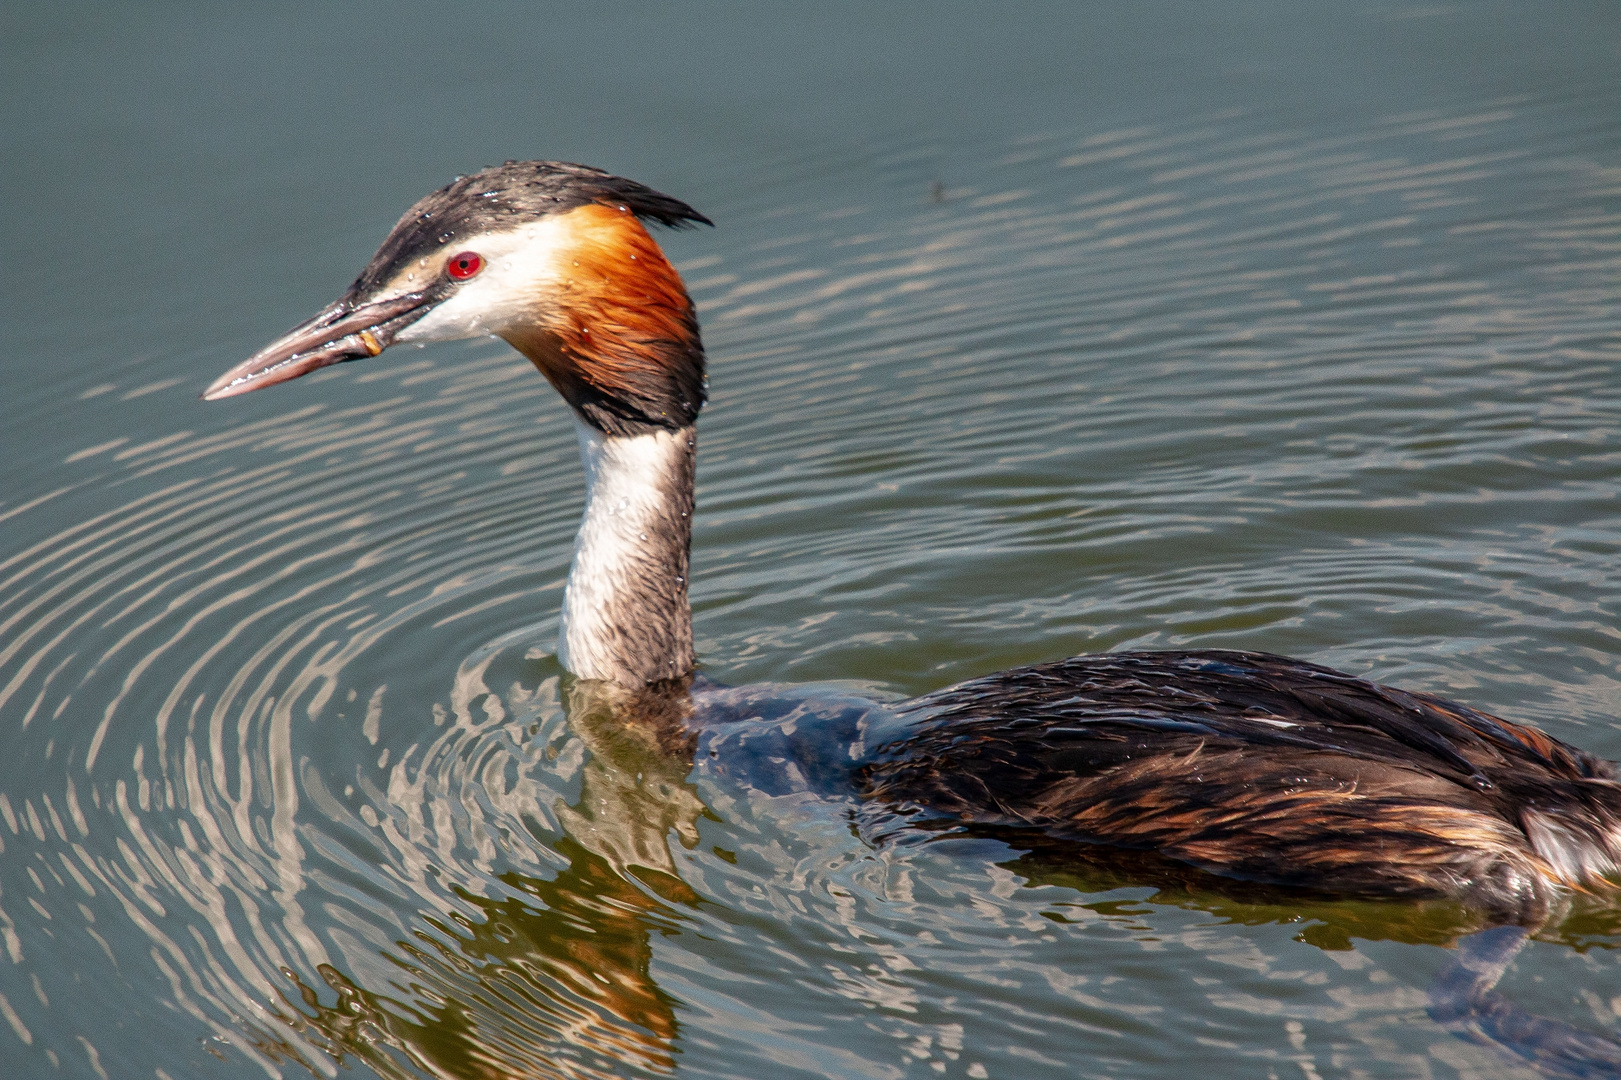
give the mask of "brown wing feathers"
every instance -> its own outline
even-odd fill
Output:
[[[1090,655],[992,675],[908,703],[920,720],[906,739],[865,769],[861,780],[868,795],[987,825],[1032,827],[1078,840],[1154,851],[1222,874],[1330,891],[1370,895],[1460,896],[1500,910],[1532,914],[1546,904],[1552,883],[1583,888],[1621,862],[1621,796],[1612,765],[1527,728],[1425,695],[1405,693],[1285,657],[1214,651]]]

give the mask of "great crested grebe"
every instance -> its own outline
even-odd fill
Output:
[[[1536,923],[1563,893],[1608,890],[1621,859],[1621,791],[1616,766],[1526,727],[1424,694],[1401,691],[1300,661],[1258,653],[1204,650],[1090,655],[1000,672],[896,706],[906,725],[863,756],[850,776],[863,797],[984,826],[1034,828],[1061,838],[1148,852],[1223,876],[1359,897],[1451,897],[1505,922]],[[574,676],[635,689],[681,686],[695,666],[688,584],[697,417],[705,398],[704,352],[692,301],[642,220],[675,227],[709,220],[682,202],[599,170],[558,162],[510,162],[461,178],[421,200],[405,214],[343,297],[218,379],[203,396],[210,400],[237,395],[402,344],[498,335],[534,363],[572,408],[587,480],[586,504],[562,605],[558,659]]]

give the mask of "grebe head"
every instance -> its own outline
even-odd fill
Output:
[[[679,276],[641,223],[643,218],[674,227],[710,221],[691,207],[639,184],[592,168],[560,162],[510,162],[459,179],[422,199],[401,218],[368,265],[340,299],[216,380],[202,396],[211,401],[283,382],[331,364],[376,355],[393,344],[452,340],[490,335],[504,338],[540,368],[585,423],[609,436],[678,430],[692,424],[704,400],[704,356],[693,307]]]

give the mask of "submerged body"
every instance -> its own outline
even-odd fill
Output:
[[[1286,658],[1239,652],[1165,652],[1087,656],[990,675],[889,708],[893,721],[854,732],[843,751],[815,762],[871,800],[986,827],[1034,829],[1069,840],[1152,852],[1217,874],[1347,895],[1456,898],[1506,921],[1536,923],[1562,891],[1603,889],[1621,861],[1621,789],[1613,766],[1530,728]],[[589,487],[563,607],[559,659],[577,678],[610,684],[663,703],[689,693],[694,660],[688,585],[697,414],[704,400],[704,357],[696,317],[681,281],[638,219],[671,225],[708,220],[670,197],[596,170],[553,162],[513,162],[462,178],[408,210],[345,297],[216,381],[205,397],[233,396],[337,362],[376,355],[392,344],[497,335],[528,356],[574,410]]]
[[[984,824],[1032,828],[1079,841],[1149,851],[1223,875],[1349,895],[1459,898],[1512,921],[1538,921],[1561,889],[1595,885],[1617,865],[1621,794],[1614,765],[1527,728],[1428,695],[1408,693],[1283,656],[1229,651],[1105,653],[1006,671],[938,691],[901,707],[922,718],[860,775],[864,794]]]

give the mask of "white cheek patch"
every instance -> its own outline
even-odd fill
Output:
[[[451,254],[467,251],[477,252],[486,264],[476,276],[454,287],[449,295],[424,316],[403,330],[394,340],[400,344],[455,340],[494,335],[516,324],[531,324],[541,319],[536,307],[558,279],[558,264],[569,237],[562,217],[549,217],[504,233],[488,233],[458,242]]]

